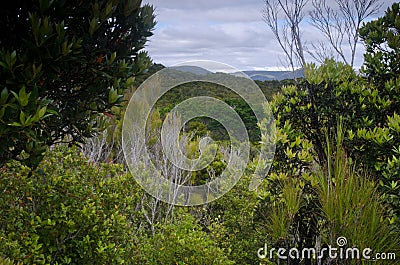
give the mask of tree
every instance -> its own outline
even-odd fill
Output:
[[[365,62],[362,74],[375,86],[376,101],[376,105],[382,104],[383,106],[380,110],[369,114],[377,128],[363,131],[362,138],[367,151],[373,155],[369,157],[369,162],[373,166],[372,170],[379,176],[382,176],[381,187],[384,192],[385,198],[391,205],[395,214],[399,217],[400,213],[400,118],[400,44],[400,7],[399,3],[394,3],[391,7],[387,9],[384,16],[366,24],[360,29],[360,35],[366,46],[366,52],[364,56]]]
[[[326,58],[333,58],[335,55],[347,64],[353,67],[356,53],[357,46],[359,42],[359,31],[366,18],[378,12],[381,5],[379,0],[334,0],[336,7],[328,4],[326,0],[312,0],[313,10],[309,12],[311,24],[322,33],[329,45],[324,42],[311,43],[312,50],[305,46],[300,29],[301,23],[304,18],[304,9],[309,0],[264,0],[265,5],[262,11],[264,20],[273,33],[284,53],[290,67],[293,69],[298,66],[304,67],[306,63],[305,53],[311,54],[309,55],[322,64]],[[349,47],[350,52],[346,52]]]
[[[400,34],[400,18],[399,3],[394,3],[390,9],[389,7],[384,16],[366,24],[360,29],[360,36],[366,46],[366,52],[364,56],[365,62],[364,73],[372,82],[381,87],[387,82],[391,80],[398,80],[400,75]]]
[[[399,47],[399,4],[394,4],[382,17],[365,25],[360,29],[360,33],[366,44],[365,65],[361,75],[357,75],[352,68],[344,63],[327,60],[320,67],[310,64],[305,69],[305,79],[295,85],[284,86],[281,93],[276,94],[271,104],[277,124],[277,146],[271,175],[267,179],[268,191],[272,196],[267,197],[266,205],[284,196],[286,184],[281,185],[289,180],[294,182],[304,198],[302,207],[295,213],[296,217],[291,222],[285,231],[292,234],[298,244],[307,247],[316,243],[308,240],[320,236],[319,220],[323,220],[330,203],[342,192],[352,194],[353,199],[362,199],[361,195],[372,191],[359,192],[364,184],[358,183],[359,188],[347,190],[347,186],[339,187],[336,175],[341,170],[331,165],[334,161],[336,166],[345,165],[344,161],[358,170],[349,173],[359,175],[362,179],[367,171],[379,193],[380,200],[373,203],[383,204],[385,221],[398,228],[400,211],[399,199],[400,195],[400,116],[397,112],[400,108]],[[337,144],[343,149],[344,158],[333,159],[326,150],[331,144],[326,136],[339,131],[338,124],[343,124],[343,131]],[[332,193],[331,202],[321,200],[324,191],[314,192],[317,185],[331,189],[332,183],[322,183],[321,180],[328,180],[335,175],[336,194]],[[319,179],[315,179],[315,173],[322,169],[326,171]],[[278,216],[286,213],[277,211],[274,220],[287,220]],[[349,210],[352,206],[344,204],[340,206]],[[330,223],[333,224],[336,217],[331,214]],[[284,206],[291,206],[286,199]],[[363,207],[364,211],[369,211],[367,206]],[[370,223],[376,227],[383,225]],[[337,156],[338,151],[332,153]],[[345,183],[351,185],[350,180]],[[283,222],[276,222],[279,226]],[[352,230],[349,230],[349,239]],[[270,221],[271,226],[275,223]]]
[[[155,25],[152,5],[141,6],[141,1],[111,0],[69,1],[55,1],[45,0],[27,1],[17,0],[7,2],[0,12],[0,86],[0,166],[11,159],[23,160],[28,166],[35,166],[42,158],[46,147],[60,142],[77,143],[94,134],[102,126],[98,114],[109,113],[111,108],[122,100],[122,92],[133,83],[135,77],[146,69],[150,64],[150,59],[142,50]]]
[[[316,44],[311,45],[315,48],[316,52],[310,54],[315,58],[321,60],[330,57],[330,55],[336,53],[341,60],[353,67],[357,45],[359,41],[359,30],[363,22],[368,17],[377,13],[381,5],[378,0],[334,0],[339,9],[334,9],[332,6],[328,5],[326,0],[313,0],[312,3],[314,10],[310,11],[311,24],[321,32],[329,43],[333,50],[328,55],[324,45],[317,46]],[[350,49],[350,55],[346,55],[345,48],[346,43]]]
[[[264,0],[265,5],[262,12],[264,20],[268,26],[272,31],[280,46],[284,52],[289,65],[294,70],[299,64],[302,68],[306,63],[303,44],[301,37],[300,24],[304,18],[304,14],[303,10],[308,1],[309,0]],[[282,18],[283,23],[279,22]]]
[[[347,155],[360,166],[368,169],[370,173],[380,184],[394,213],[398,215],[400,211],[399,199],[399,184],[400,153],[398,144],[400,140],[400,116],[397,112],[400,108],[400,82],[398,78],[386,81],[381,87],[369,82],[367,78],[356,75],[350,66],[345,64],[327,60],[323,66],[308,65],[305,70],[306,79],[297,85],[282,87],[282,93],[277,94],[271,104],[278,127],[277,146],[275,156],[275,168],[294,176],[299,176],[312,165],[326,163],[325,147],[327,143],[324,135],[333,133],[336,129],[339,120],[343,120],[346,131],[343,142]]]

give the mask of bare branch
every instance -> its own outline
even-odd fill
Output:
[[[314,9],[310,12],[311,24],[322,33],[342,61],[353,67],[357,46],[359,39],[358,31],[363,21],[370,16],[377,13],[382,5],[379,0],[334,0],[337,6],[335,9],[327,4],[326,0],[312,0],[312,2]],[[350,49],[350,54],[345,52],[347,45]],[[323,55],[316,52],[313,57]]]
[[[302,68],[306,62],[304,54],[304,49],[301,37],[300,24],[304,17],[303,10],[308,0],[264,0],[265,5],[262,11],[263,19],[271,30],[283,51],[289,64],[293,71],[300,65]]]
[[[334,54],[335,53],[331,48],[327,47],[327,46],[324,42],[320,41],[321,42],[317,42],[317,44],[313,43],[311,45],[313,49],[313,51],[307,51],[313,59],[322,64],[323,64],[326,58],[333,58],[337,59]]]

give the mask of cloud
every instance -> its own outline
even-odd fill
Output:
[[[263,3],[263,0],[225,0],[213,1],[205,0],[201,1],[191,0],[184,1],[180,0],[148,0],[144,3],[149,3],[155,6],[155,7],[173,9],[179,9],[184,10],[190,12],[194,10],[202,10],[204,11],[209,10],[213,10],[221,8],[230,7],[237,7],[249,5],[254,6],[258,5]]]
[[[272,33],[262,19],[263,0],[224,0],[212,1],[208,0],[198,1],[166,0],[146,0],[145,2],[153,5],[156,9],[158,23],[154,35],[150,38],[146,48],[154,62],[168,66],[189,60],[213,60],[228,64],[242,70],[265,69],[275,69],[283,66],[284,55]],[[305,22],[302,28],[304,39],[309,43],[323,40],[322,34]],[[360,44],[355,64],[361,65],[363,60],[362,56],[363,48]]]

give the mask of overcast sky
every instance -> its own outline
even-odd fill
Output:
[[[142,2],[152,4],[155,8],[157,24],[154,34],[149,40],[146,48],[154,62],[169,66],[189,60],[212,60],[221,62],[242,70],[283,70],[285,58],[279,46],[272,33],[263,20],[261,11],[264,4],[264,0],[145,0]],[[305,41],[309,43],[323,39],[317,30],[307,23],[303,23],[302,30]],[[362,44],[358,46],[358,51],[355,63],[356,67],[362,65],[364,48]],[[370,19],[383,15],[387,7],[396,1],[390,0],[382,0],[383,6],[379,13]]]

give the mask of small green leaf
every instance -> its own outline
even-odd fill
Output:
[[[35,118],[31,115],[30,115],[26,118],[25,123],[24,125],[26,126],[30,126],[34,121],[35,123]]]
[[[47,113],[54,115],[58,115],[57,111],[50,109],[49,110],[48,108]]]
[[[40,119],[45,115],[47,108],[47,106],[45,106],[41,108],[38,112],[39,119]]]
[[[11,58],[10,63],[10,69],[12,69],[12,68],[16,62],[17,56],[16,57],[16,52],[15,50],[11,53],[10,60]]]
[[[21,124],[17,122],[14,122],[8,125],[12,126],[21,127],[22,125]]]
[[[0,104],[4,104],[6,103],[9,96],[8,89],[6,88],[4,88],[1,93],[0,100]]]
[[[19,101],[19,97],[18,96],[14,91],[10,91],[17,100],[18,101]]]
[[[118,99],[118,94],[117,90],[112,87],[109,92],[109,96],[108,100],[109,104],[111,104],[115,103]]]
[[[116,57],[116,52],[113,52],[111,55],[110,59],[108,60],[108,64],[111,64],[115,61]]]
[[[20,121],[21,125],[25,125],[26,117],[24,112],[22,111],[21,110],[20,117]]]
[[[25,90],[25,86],[23,86],[21,90],[20,88],[19,94],[18,96],[20,105],[23,107],[27,106],[29,102],[30,93],[27,94]]]
[[[136,77],[133,76],[129,77],[126,81],[126,87],[128,88],[132,86],[134,84],[135,78]]]
[[[94,32],[98,29],[98,22],[99,22],[98,18],[92,18],[90,22],[89,28],[89,32],[90,36],[93,36]]]

